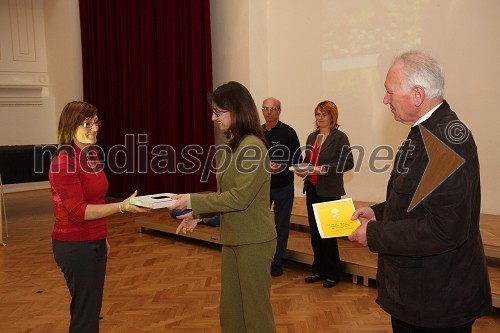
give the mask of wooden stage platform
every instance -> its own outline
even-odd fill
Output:
[[[362,283],[368,287],[370,280],[376,280],[377,262],[377,254],[370,252],[368,248],[351,242],[345,238],[338,239],[340,257],[343,271],[351,275],[353,283]],[[488,259],[488,265],[494,306],[500,309],[500,216],[481,214],[481,232],[486,255]],[[287,250],[285,255],[286,259],[307,264],[312,264],[313,256],[308,229],[307,214],[305,206],[305,198],[296,196],[291,221],[291,227]],[[143,215],[134,220],[140,232],[150,229],[175,234],[179,221],[171,217],[169,210],[161,209],[151,214]],[[200,224],[192,233],[178,235],[181,237],[187,237],[213,243],[219,244],[219,228]],[[369,203],[357,202],[355,206],[360,207]]]

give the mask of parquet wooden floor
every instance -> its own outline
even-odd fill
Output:
[[[168,235],[158,232],[139,233],[133,220],[138,215],[118,214],[110,219],[110,241],[112,249],[108,264],[101,324],[101,332],[113,333],[164,332],[219,332],[218,307],[220,287],[220,247],[214,244]],[[63,276],[52,257],[50,236],[52,225],[52,204],[48,190],[6,194],[6,205],[9,227],[9,235],[6,247],[0,247],[0,333],[24,332],[37,333],[50,333],[67,332],[70,300]],[[278,332],[300,333],[305,332],[390,332],[390,317],[375,304],[376,292],[374,286],[365,287],[351,283],[347,275],[335,288],[325,289],[319,284],[306,285],[302,280],[309,275],[310,269],[307,265],[286,261],[284,275],[273,279],[272,299]],[[494,313],[477,321],[474,327],[474,333],[500,332],[500,310],[496,309]]]

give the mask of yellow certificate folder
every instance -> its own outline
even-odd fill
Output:
[[[351,234],[361,223],[357,220],[350,220],[355,210],[352,198],[344,199],[321,203],[312,204],[316,222],[318,226],[319,232],[322,238],[327,238],[347,236]]]

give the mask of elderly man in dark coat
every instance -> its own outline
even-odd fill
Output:
[[[411,51],[396,57],[386,77],[384,104],[388,104],[396,120],[412,127],[407,139],[398,152],[388,184],[385,202],[356,210],[352,219],[358,218],[363,223],[348,239],[368,246],[371,251],[379,254],[377,278],[378,304],[391,315],[393,332],[471,332],[475,319],[492,311],[492,301],[486,262],[479,227],[480,205],[480,181],[477,149],[471,133],[452,110],[444,99],[444,78],[440,65],[431,57],[419,51]]]

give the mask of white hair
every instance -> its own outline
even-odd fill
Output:
[[[420,86],[425,90],[426,98],[429,100],[436,98],[444,99],[444,88],[445,82],[443,70],[440,64],[432,57],[420,51],[413,50],[404,53],[398,56],[394,59],[393,64],[400,62],[403,64],[403,72],[402,89],[408,93],[414,86]]]

